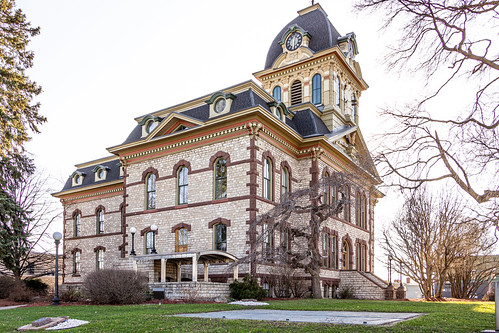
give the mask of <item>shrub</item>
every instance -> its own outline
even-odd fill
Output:
[[[28,279],[24,281],[27,288],[33,292],[39,295],[45,295],[49,286],[45,283],[43,282],[39,279]]]
[[[13,278],[5,276],[0,276],[0,299],[4,299],[9,297],[9,295],[15,284],[15,280]]]
[[[13,301],[18,302],[30,302],[33,297],[33,292],[29,289],[22,283],[15,283],[13,287],[10,290],[9,296],[8,298]]]
[[[258,286],[257,280],[250,276],[251,275],[246,275],[241,283],[237,280],[229,285],[231,292],[231,297],[241,300],[242,299],[255,299],[260,300],[268,295],[262,287]]]
[[[61,293],[60,300],[64,302],[75,302],[80,301],[83,297],[82,293],[77,289],[68,289]]]
[[[145,275],[129,270],[102,269],[90,273],[85,279],[83,285],[83,292],[86,297],[90,298],[93,303],[100,304],[134,304],[144,302],[146,297],[147,287],[147,279]]]

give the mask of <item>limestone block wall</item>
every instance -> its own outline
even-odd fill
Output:
[[[228,298],[230,294],[229,284],[224,283],[206,282],[175,282],[173,283],[157,283],[149,284],[149,288],[164,288],[165,294],[165,298],[171,300],[203,300],[212,301],[217,297],[221,296]]]
[[[63,269],[64,283],[81,283],[86,275],[96,269],[97,261],[95,249],[100,247],[103,251],[104,268],[113,268],[118,265],[121,255],[119,248],[123,241],[121,230],[121,217],[120,206],[122,202],[122,194],[120,193],[111,197],[99,198],[83,201],[77,201],[66,205],[64,212],[64,241],[63,251],[64,255],[63,264]],[[97,221],[96,210],[100,208],[104,209],[104,234],[97,234]],[[73,217],[76,212],[81,213],[81,237],[74,237],[74,224]],[[73,274],[73,254],[76,250],[80,252],[80,270],[77,274]]]
[[[340,279],[339,290],[346,288],[352,288],[355,297],[359,299],[372,299],[385,300],[385,293],[386,285],[382,285],[378,283],[379,281],[375,278],[371,278],[372,274],[355,271],[345,271],[340,271]]]

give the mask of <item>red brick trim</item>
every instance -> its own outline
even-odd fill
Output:
[[[173,166],[173,170],[172,175],[173,177],[177,177],[177,173],[179,168],[182,166],[186,167],[188,169],[188,173],[192,173],[191,166],[190,162],[187,161],[182,159]]]
[[[230,164],[230,156],[228,153],[221,151],[219,151],[210,158],[209,167],[210,170],[214,170],[214,164],[216,160],[220,158],[224,158],[226,161],[228,167]]]
[[[98,246],[94,248],[94,252],[96,252],[100,250],[104,251],[104,252],[106,251],[106,247],[102,246]]]
[[[172,227],[171,232],[174,233],[175,233],[175,231],[182,228],[186,228],[189,231],[191,231],[191,226],[190,224],[182,223],[184,222],[177,224]]]
[[[75,237],[68,237],[64,239],[66,240],[77,240],[90,238],[94,238],[110,236],[118,235],[122,235],[122,233],[120,232],[116,232],[112,233],[92,235],[83,236]]]
[[[231,226],[231,221],[227,219],[223,218],[218,218],[208,223],[208,228],[211,229],[212,229],[214,225],[219,224],[224,224],[229,227]]]
[[[75,214],[80,214],[80,218],[82,218],[82,213],[80,209],[77,209],[73,211],[71,219],[75,219],[73,218],[77,215]]]
[[[78,248],[73,248],[75,249],[71,250],[71,254],[73,254],[77,252],[82,253],[82,250]]]
[[[150,227],[151,226],[149,226],[145,228],[140,231],[140,235],[143,236],[144,234],[152,231]],[[156,235],[158,234],[158,230],[159,230],[158,228],[155,232],[154,230],[154,234]]]
[[[95,215],[97,215],[98,211],[101,210],[104,212],[105,215],[105,207],[102,205],[100,205],[96,207],[95,210]]]
[[[152,174],[151,173],[155,175],[158,180],[159,176],[158,170],[152,167],[150,167],[143,171],[142,176],[142,183],[144,183],[146,182],[146,178],[148,174]]]

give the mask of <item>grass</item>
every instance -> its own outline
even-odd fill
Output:
[[[484,329],[494,329],[494,302],[440,302],[436,303],[424,302],[374,301],[324,299],[320,300],[304,299],[285,301],[272,301],[264,308],[290,310],[327,310],[350,311],[405,312],[427,313],[426,315],[388,327],[375,327],[346,325],[313,324],[255,321],[186,318],[168,317],[173,314],[238,309],[244,308],[236,305],[218,304],[177,304],[118,306],[65,306],[55,307],[51,306],[20,308],[0,311],[0,332],[12,332],[19,327],[39,318],[45,317],[68,316],[75,319],[86,320],[91,323],[70,330],[67,332],[157,332],[161,331],[188,332],[262,332],[276,331],[295,332],[444,332],[478,332]]]

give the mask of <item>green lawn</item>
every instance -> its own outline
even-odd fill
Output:
[[[320,300],[304,299],[288,301],[273,301],[264,308],[275,309],[302,310],[331,310],[395,312],[421,312],[427,315],[388,327],[362,327],[350,325],[304,324],[278,322],[202,319],[169,317],[169,314],[237,309],[244,307],[224,304],[182,304],[119,306],[67,306],[55,307],[51,306],[23,308],[0,311],[0,332],[11,332],[19,327],[42,317],[68,316],[75,319],[86,320],[91,323],[70,330],[67,332],[147,332],[166,331],[189,332],[265,332],[269,331],[318,332],[322,331],[337,332],[478,332],[484,329],[494,329],[494,302],[440,302],[436,303],[418,302],[339,300],[324,299]]]

